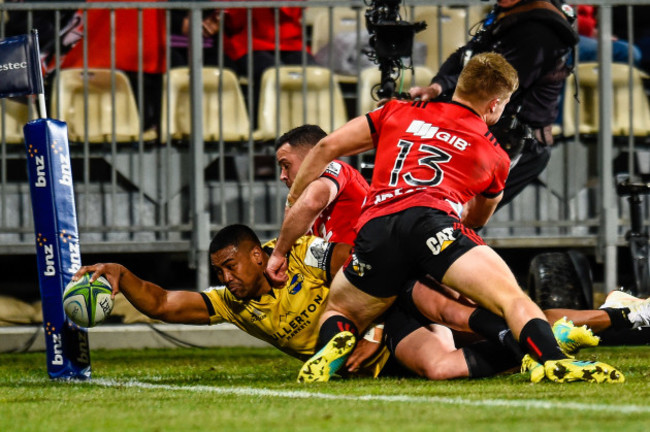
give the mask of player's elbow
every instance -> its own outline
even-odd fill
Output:
[[[309,193],[304,196],[303,201],[303,205],[306,211],[310,214],[316,216],[322,212],[326,208],[328,204],[327,197],[320,194]]]

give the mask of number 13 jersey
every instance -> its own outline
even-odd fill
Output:
[[[369,192],[358,223],[358,229],[371,219],[418,206],[435,208],[460,217],[463,205],[478,193],[490,198],[498,196],[503,190],[509,169],[509,158],[477,113],[467,106],[457,103],[406,101],[394,100],[367,114],[368,121],[376,150],[375,166]]]

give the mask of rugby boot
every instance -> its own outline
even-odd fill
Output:
[[[634,296],[623,291],[615,290],[609,293],[604,304],[599,309],[610,308],[622,308],[629,307],[633,304],[644,301],[643,300]]]
[[[599,337],[594,335],[591,329],[584,325],[580,327],[576,327],[572,321],[568,320],[564,317],[554,323],[552,329],[555,337],[562,351],[568,356],[573,358],[581,348],[594,347],[598,345],[600,341]]]
[[[543,380],[546,376],[544,367],[538,362],[531,357],[530,354],[526,354],[522,360],[521,373],[530,372],[530,379],[532,383],[537,383]]]
[[[648,327],[650,326],[650,299],[641,299],[621,291],[612,291],[607,297],[606,301],[599,309],[608,308],[621,309],[626,308],[630,310],[624,317],[629,321],[633,328]]]
[[[622,373],[610,365],[596,361],[582,361],[571,359],[563,359],[559,360],[550,360],[544,363],[544,369],[546,377],[553,382],[562,383],[580,381],[600,383],[623,383],[625,379]]]
[[[298,376],[297,381],[306,383],[317,382],[327,382],[338,370],[344,363],[354,348],[356,342],[356,338],[351,332],[345,331],[337,334],[320,350],[313,356],[303,364]]]

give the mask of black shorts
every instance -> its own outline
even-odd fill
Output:
[[[344,274],[355,287],[375,297],[390,297],[398,294],[405,288],[408,281],[429,275],[440,282],[448,268],[461,256],[475,246],[485,244],[481,237],[473,230],[462,225],[459,220],[443,211],[425,207],[414,207],[404,211],[370,220],[361,229],[355,241],[351,257],[345,265]]]
[[[402,377],[409,377],[418,375],[404,366],[397,359],[395,355],[395,351],[398,344],[407,336],[417,330],[434,323],[418,311],[412,300],[412,291],[415,281],[408,282],[408,288],[398,298],[385,315],[384,320],[384,342],[391,355],[389,359],[382,369],[379,376]]]
[[[433,323],[434,322],[427,318],[417,309],[412,299],[412,293],[413,287],[416,281],[412,281],[407,284],[404,292],[400,294],[398,298],[385,315],[384,320],[384,341],[391,354],[395,355],[395,350],[398,344],[407,336],[417,330]]]

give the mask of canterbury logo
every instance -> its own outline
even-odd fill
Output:
[[[413,120],[407,129],[406,132],[422,138],[423,139],[430,139],[434,138],[447,143],[462,151],[466,149],[470,144],[463,139],[446,131],[442,130],[438,127],[420,120]]]

